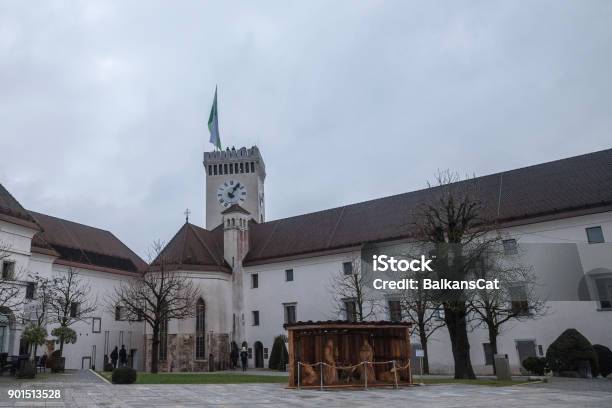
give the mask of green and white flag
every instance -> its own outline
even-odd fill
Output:
[[[208,123],[208,127],[210,132],[210,138],[209,140],[217,149],[221,150],[221,144],[219,132],[218,118],[217,101],[217,86],[215,92],[213,103],[210,114]]]

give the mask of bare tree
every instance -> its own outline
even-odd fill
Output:
[[[17,272],[14,270],[15,264],[9,259],[11,258],[10,245],[0,242],[0,267],[2,268],[0,278],[0,308],[7,308],[13,311],[17,310],[24,303],[25,298],[19,294],[24,289],[25,282],[18,280],[22,273],[22,271]]]
[[[492,245],[500,240],[494,224],[485,218],[485,210],[478,196],[478,186],[475,179],[462,180],[454,173],[447,171],[437,173],[435,186],[430,184],[431,199],[419,206],[415,215],[415,225],[416,239],[430,247],[435,273],[439,279],[454,281],[466,280],[478,259]],[[465,290],[436,290],[438,300],[444,308],[444,318],[451,341],[455,367],[455,379],[474,379],[475,375],[471,364],[468,334],[468,317],[469,311]]]
[[[60,349],[60,356],[63,352],[64,343],[69,339],[74,339],[69,328],[78,321],[82,321],[91,316],[96,310],[97,299],[92,297],[92,290],[89,284],[83,281],[77,271],[70,266],[66,271],[55,276],[51,279],[49,289],[51,290],[51,294],[48,305],[48,317],[50,322],[59,324],[59,330],[55,329],[54,332],[59,333]]]
[[[407,320],[417,323],[411,328],[411,333],[416,333],[419,337],[424,354],[423,361],[423,373],[429,374],[428,351],[428,339],[439,329],[444,327],[445,323],[443,319],[439,317],[439,310],[441,306],[436,296],[429,290],[423,289],[423,280],[428,274],[421,272],[414,272],[404,277],[407,279],[413,279],[417,285],[417,289],[403,290],[401,296],[401,301],[402,315],[407,317]]]
[[[337,274],[332,276],[330,284],[330,288],[336,307],[336,315],[350,321],[364,321],[375,317],[378,303],[379,302],[373,292],[369,290],[370,281],[362,274],[361,261],[359,257],[350,262],[350,268],[344,266]]]
[[[504,252],[498,248],[491,247],[480,263],[474,270],[474,279],[495,280],[499,281],[499,290],[475,289],[469,297],[469,303],[472,316],[471,320],[475,327],[483,327],[487,329],[492,355],[498,354],[497,339],[506,323],[514,321],[521,321],[540,318],[547,312],[546,300],[540,295],[536,276],[531,267],[522,265],[517,254],[509,257],[504,256]]]
[[[196,302],[200,295],[200,291],[189,277],[176,271],[169,270],[168,266],[169,262],[162,250],[163,246],[161,242],[155,241],[152,247],[151,265],[146,273],[134,279],[120,283],[107,300],[107,307],[113,310],[117,307],[121,307],[121,313],[126,320],[137,321],[143,320],[152,328],[151,367],[151,373],[157,373],[159,368],[159,358],[160,334],[161,328],[167,325],[168,320],[195,317]]]
[[[29,300],[24,308],[23,322],[28,321],[31,327],[36,327],[40,332],[44,332],[46,338],[46,328],[49,318],[51,300],[55,294],[52,279],[35,274],[29,276],[30,281],[34,284],[34,292],[31,300]],[[33,343],[33,355],[35,358],[38,345],[39,344]]]

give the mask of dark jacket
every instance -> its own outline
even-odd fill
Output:
[[[118,360],[118,352],[116,347],[115,350],[114,348],[110,355],[111,360],[115,361]]]
[[[243,350],[240,354],[240,357],[242,361],[246,361],[248,358],[248,352],[244,351]]]
[[[127,363],[127,352],[125,348],[121,348],[119,352],[119,361],[122,363]]]

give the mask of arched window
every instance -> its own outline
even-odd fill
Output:
[[[205,316],[206,309],[205,304],[201,297],[196,304],[196,335],[195,339],[196,355],[196,360],[202,360],[206,359],[205,344],[205,335],[206,331],[205,324],[206,323]]]

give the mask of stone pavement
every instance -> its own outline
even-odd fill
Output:
[[[25,389],[51,389],[58,388],[62,390],[62,399],[58,401],[17,401],[8,399],[7,390],[11,388],[10,384],[0,382],[0,407],[133,407],[137,408],[170,407],[292,407],[364,407],[383,406],[387,408],[396,407],[429,408],[466,407],[474,408],[495,407],[521,408],[532,407],[561,407],[574,408],[581,407],[612,408],[612,391],[579,390],[576,382],[568,391],[554,387],[555,383],[540,385],[535,384],[509,387],[496,387],[464,385],[438,385],[395,389],[345,390],[341,391],[289,390],[278,384],[181,385],[112,385],[96,378],[88,378],[86,373],[80,381],[45,383],[36,382],[13,385]]]

